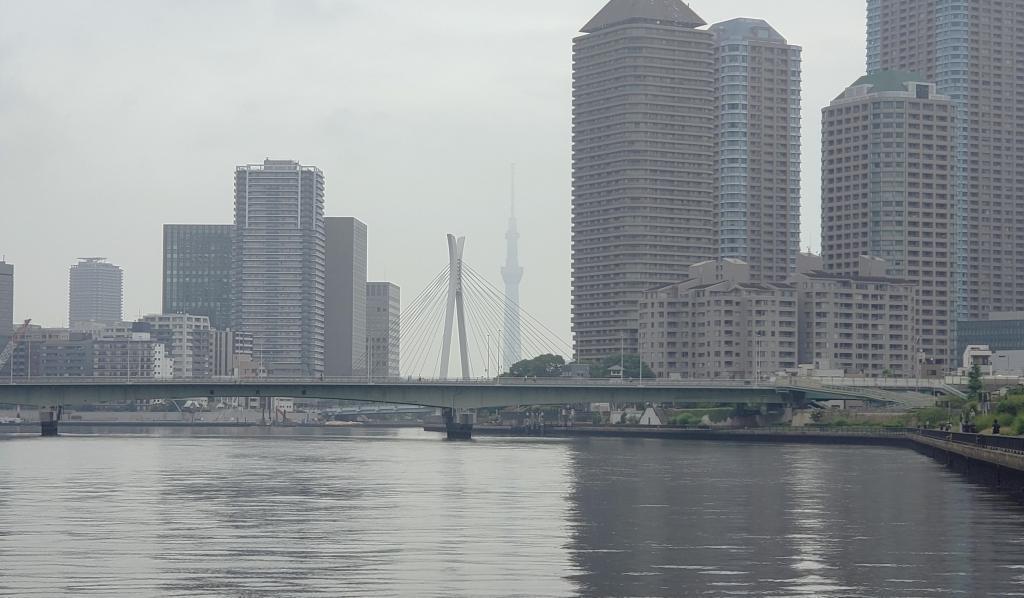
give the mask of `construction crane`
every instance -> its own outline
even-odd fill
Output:
[[[4,367],[10,359],[20,339],[24,336],[28,329],[32,319],[26,319],[22,325],[18,328],[0,355],[0,370]]]

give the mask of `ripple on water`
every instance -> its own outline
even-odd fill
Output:
[[[80,436],[49,441],[27,438],[0,444],[0,596],[222,596],[258,598],[284,596],[743,596],[1024,595],[1024,528],[1015,505],[946,473],[934,463],[908,451],[867,447],[766,446],[625,439],[483,439],[470,443],[447,443],[420,431],[318,431],[286,430],[191,436],[185,431],[127,437]]]

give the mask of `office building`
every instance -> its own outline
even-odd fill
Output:
[[[945,369],[954,367],[953,340],[955,321],[953,302],[954,236],[954,106],[948,97],[936,93],[935,86],[918,75],[899,71],[881,71],[860,78],[822,110],[822,256],[825,271],[833,275],[857,276],[862,255],[885,259],[887,270],[882,275],[915,283],[919,287],[916,328],[920,347],[929,363]]]
[[[169,314],[146,315],[142,321],[148,325],[148,330],[153,340],[165,347],[167,357],[173,360],[173,378],[182,379],[208,379],[213,373],[212,332],[209,317],[175,313]]]
[[[963,355],[968,346],[977,345],[987,346],[993,351],[1003,352],[1024,350],[1024,312],[997,312],[989,315],[989,319],[961,321],[957,323],[957,340],[956,355]]]
[[[784,283],[751,283],[751,266],[739,260],[727,258],[692,265],[687,280],[646,292],[641,302],[639,314],[641,357],[662,378],[697,378],[742,380],[765,379],[778,372],[796,368],[798,364],[798,318],[797,295],[794,286]]]
[[[793,45],[763,20],[739,18],[712,25],[709,29],[714,35],[717,114],[715,173],[720,257],[741,259],[749,265],[752,282],[785,282],[795,270],[800,241],[800,170],[801,48]]]
[[[917,298],[918,286],[915,282],[888,277],[886,261],[863,255],[858,261],[858,271],[852,275],[821,271],[798,272],[792,279],[798,294],[799,316],[799,363],[813,365],[820,370],[838,370],[849,376],[888,377],[915,377],[935,375],[935,367],[921,358],[917,343]]]
[[[6,343],[13,331],[14,319],[14,265],[0,260],[0,351]]]
[[[582,28],[582,34],[573,40],[572,326],[577,360],[593,361],[624,350],[635,354],[638,347],[638,304],[645,290],[685,279],[689,266],[718,256],[715,228],[716,204],[714,195],[715,73],[713,33],[699,28],[707,24],[681,1],[612,0]]]
[[[105,257],[81,258],[76,265],[71,266],[69,273],[69,323],[72,330],[99,330],[122,321],[123,317],[123,273],[120,267],[107,262]]]
[[[365,376],[367,367],[366,322],[367,232],[366,225],[357,219],[348,217],[325,218],[327,235],[326,250],[326,318],[325,372],[328,377]]]
[[[268,159],[262,164],[238,166],[235,173],[235,208],[234,267],[232,277],[233,328],[252,333],[255,348],[271,377],[314,377],[324,372],[325,283],[324,176],[319,169],[293,161]]]
[[[924,80],[935,84],[938,93],[948,96],[956,108],[955,139],[955,275],[954,283],[957,320],[981,320],[992,312],[1024,311],[1024,245],[1017,241],[1024,217],[1024,185],[1015,173],[1024,172],[1024,147],[1018,141],[1024,124],[1024,106],[1020,102],[1020,47],[1024,40],[1024,12],[1020,2],[991,0],[867,0],[867,65],[869,74],[885,70],[906,70],[919,73]]]
[[[400,288],[391,282],[367,282],[366,287],[366,321],[368,356],[371,376],[400,377],[400,337],[401,333],[400,322]]]
[[[163,225],[163,291],[162,314],[188,314],[208,317],[211,327],[222,330],[231,327],[231,280],[234,225]]]

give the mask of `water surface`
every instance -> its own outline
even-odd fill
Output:
[[[480,439],[454,444],[417,430],[211,430],[164,429],[138,435],[67,435],[56,440],[24,436],[0,441],[0,596],[467,596],[846,596],[1024,595],[1024,521],[1015,502],[968,482],[912,451],[892,448],[710,443],[643,439]]]

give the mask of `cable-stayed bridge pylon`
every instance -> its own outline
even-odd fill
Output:
[[[560,355],[568,360],[572,354],[572,345],[527,311],[516,301],[464,260],[465,238],[448,235],[449,260],[408,304],[403,304],[400,317],[389,332],[400,339],[401,371],[404,377],[431,379],[435,378],[448,379],[450,371],[457,371],[459,379],[492,378],[505,374],[513,364],[503,361],[512,331],[507,330],[506,322],[517,321],[520,327],[518,341],[523,359],[546,354]],[[458,341],[458,352],[453,356],[454,341]]]

